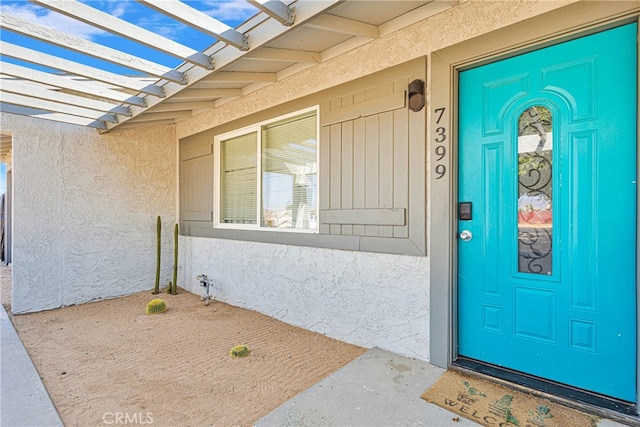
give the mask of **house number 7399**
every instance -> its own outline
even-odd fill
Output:
[[[447,130],[445,126],[438,126],[445,112],[445,108],[441,107],[434,110],[436,117],[436,123],[435,136],[434,140],[436,144],[434,149],[434,153],[436,156],[436,163],[435,167],[436,179],[442,179],[446,174],[446,166],[443,161],[446,156],[446,146],[443,145],[447,138]]]

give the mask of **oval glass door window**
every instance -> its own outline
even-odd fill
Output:
[[[546,275],[552,275],[553,198],[552,184],[553,154],[552,114],[550,110],[542,106],[533,106],[524,111],[518,119],[518,210],[517,214],[518,234],[518,272]]]

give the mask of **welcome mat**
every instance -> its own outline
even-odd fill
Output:
[[[438,381],[421,396],[426,401],[437,405],[482,425],[505,427],[509,426],[528,427],[537,427],[596,426],[597,418],[588,414],[554,403],[548,400],[511,389],[501,385],[456,371],[448,370]]]

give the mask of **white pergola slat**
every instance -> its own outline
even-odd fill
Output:
[[[252,5],[284,25],[288,26],[292,25],[295,19],[295,13],[293,9],[279,0],[246,0]]]
[[[108,113],[121,115],[131,117],[131,111],[126,107],[92,99],[45,89],[41,86],[39,86],[12,81],[0,81],[0,90],[3,92],[25,95],[35,98],[71,105],[82,105],[88,108],[104,113]]]
[[[66,114],[56,113],[18,105],[14,105],[0,102],[0,111],[8,113],[26,116],[58,122],[90,127],[102,130],[108,130],[104,122]]]
[[[143,80],[121,75],[120,75],[51,55],[6,42],[0,40],[0,52],[5,56],[21,60],[35,64],[46,64],[48,67],[86,78],[91,80],[104,82],[117,87],[137,91],[162,98],[166,95],[161,87]]]
[[[6,14],[0,14],[0,28],[4,29],[60,46],[135,70],[162,78],[176,83],[185,84],[186,80],[185,76],[181,73],[168,67],[95,43],[26,21],[14,16]]]
[[[147,5],[166,15],[202,31],[240,50],[249,50],[249,43],[247,37],[229,26],[181,2],[161,0],[137,0]]]
[[[79,2],[75,0],[31,0],[32,2],[106,31],[116,34],[174,56],[207,69],[213,69],[213,63],[212,58],[202,53],[152,32]]]
[[[248,83],[270,84],[278,80],[277,74],[269,72],[220,72],[211,69],[214,53],[217,67],[225,66],[251,53],[256,60],[315,63],[321,62],[320,54],[316,52],[263,48],[264,44],[306,22],[343,0],[330,0],[303,2],[299,0],[246,0],[262,12],[235,29],[177,0],[137,0],[170,17],[217,38],[219,42],[202,52],[186,47],[74,0],[31,0],[36,4],[64,14],[72,18],[180,58],[186,62],[173,69],[94,43],[5,14],[0,17],[0,25],[3,29],[115,63],[157,77],[157,81],[115,74],[63,58],[4,42],[0,46],[2,55],[63,71],[70,75],[60,75],[2,62],[0,72],[16,79],[51,86],[49,90],[41,88],[46,93],[35,96],[35,84],[20,94],[21,86],[2,93],[7,100],[2,104],[15,111],[34,111],[42,118],[41,110],[48,110],[47,118],[77,124],[76,115],[84,115],[93,120],[87,126],[110,129],[127,121],[147,114],[157,116],[148,120],[155,122],[168,120],[168,114],[158,117],[156,113],[174,113],[174,119],[185,117],[195,111],[216,107],[215,99],[228,99],[244,95],[241,87]],[[13,95],[33,98],[35,103],[16,110],[25,99],[16,99]],[[172,105],[147,111],[165,100],[174,97]],[[239,86],[217,88],[216,81]],[[190,86],[197,84],[201,79],[204,83],[193,90],[183,91]],[[5,79],[0,85],[12,85],[14,79]],[[93,107],[99,107],[99,112],[89,114]],[[250,37],[252,41],[251,52],[248,41]],[[286,3],[296,3],[295,8]],[[30,110],[35,104],[38,109]]]
[[[26,107],[34,108],[48,111],[56,113],[60,113],[113,123],[117,123],[118,121],[117,117],[112,114],[106,114],[85,108],[67,105],[56,102],[48,101],[40,99],[36,99],[31,97],[0,91],[0,102]]]
[[[9,63],[2,63],[1,73],[23,79],[49,85],[54,86],[76,92],[82,93],[96,97],[107,99],[122,103],[126,103],[142,107],[146,105],[145,99],[137,96],[131,96],[126,93],[113,90],[93,84],[71,80],[52,74]]]
[[[137,1],[184,25],[212,36],[218,40],[206,49],[199,51],[102,11],[90,3],[76,0],[30,0],[35,4],[182,60],[179,66],[172,68],[102,45],[5,14],[0,15],[0,28],[116,64],[143,73],[139,76],[117,74],[63,57],[0,41],[0,111],[96,128],[105,131],[114,129],[170,123],[216,107],[306,69],[457,4],[457,0],[413,0],[411,7],[396,8],[386,3],[378,10],[374,0],[244,0],[255,8],[256,14],[234,29],[222,22],[186,4],[184,0],[141,0]],[[319,32],[341,34],[322,40],[318,39]],[[12,63],[7,58],[34,64],[33,68]],[[37,65],[42,65],[61,73],[40,71]],[[307,46],[305,38],[313,38]],[[320,31],[304,31],[310,28]]]
[[[244,30],[252,41],[251,50],[247,53],[228,45],[221,47],[216,43],[211,48],[204,51],[204,53],[215,54],[216,70],[220,70],[251,53],[264,49],[264,45],[275,38],[295,29],[316,16],[331,8],[344,0],[324,0],[320,1],[296,1],[296,21],[290,26],[284,26],[276,20],[255,17],[238,27],[239,30]],[[208,76],[215,75],[216,71],[205,70],[201,68],[188,65],[184,65],[176,69],[187,73],[189,85],[194,84]],[[132,106],[133,118],[143,114],[145,110],[166,101],[159,99],[147,98],[147,108]],[[170,83],[163,87],[168,100],[186,88]],[[107,125],[108,130],[121,125],[131,119],[123,118],[119,125]],[[173,2],[177,0],[164,0],[163,2]],[[320,57],[317,53],[317,63]]]

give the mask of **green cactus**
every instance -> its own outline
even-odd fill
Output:
[[[152,294],[159,294],[160,290],[160,277],[161,255],[161,218],[159,215],[157,218],[157,256],[156,275],[154,291]]]
[[[177,292],[177,282],[178,260],[178,247],[179,227],[177,222],[174,228],[174,259],[173,274],[173,278],[172,287],[170,287],[170,293],[176,296]]]
[[[244,357],[250,354],[250,350],[244,345],[238,345],[234,347],[233,347],[230,352],[231,357],[237,358],[238,357]]]
[[[166,309],[166,302],[161,299],[154,299],[148,303],[146,307],[146,314],[156,314],[164,312]]]

